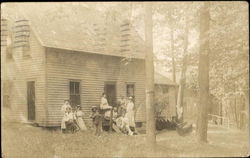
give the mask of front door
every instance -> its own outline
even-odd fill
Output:
[[[35,81],[29,81],[27,84],[27,98],[28,114],[28,120],[35,120]]]
[[[106,83],[104,87],[104,91],[106,95],[107,99],[108,102],[110,106],[115,106],[116,104],[116,87],[115,83]]]

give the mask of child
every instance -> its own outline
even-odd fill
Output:
[[[100,109],[96,107],[93,107],[92,109],[92,113],[91,118],[93,119],[93,123],[96,129],[95,135],[100,136],[102,129],[102,115],[100,113]]]

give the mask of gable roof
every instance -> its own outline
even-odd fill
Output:
[[[154,80],[155,84],[168,85],[175,86],[179,85],[178,84],[174,82],[165,76],[164,76],[157,72],[155,72],[154,76]]]
[[[131,36],[130,40],[126,42],[125,45],[129,45],[129,49],[124,49],[120,46],[124,44],[122,40],[121,26],[124,20],[116,15],[108,19],[97,11],[86,7],[77,3],[14,3],[8,8],[8,3],[2,13],[9,19],[16,20],[24,18],[30,21],[31,26],[40,42],[43,46],[85,52],[116,56],[138,58],[142,59],[145,57],[144,50],[144,42],[133,28],[130,29],[129,36]]]

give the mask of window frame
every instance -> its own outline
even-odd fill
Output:
[[[117,94],[118,90],[118,88],[117,90],[118,86],[116,81],[104,81],[103,90],[103,91],[106,95],[107,98],[106,89],[106,85],[114,85],[115,87],[115,99],[114,97],[115,101],[113,102],[117,102],[117,96],[118,92]]]
[[[81,99],[82,101],[81,94],[81,80],[72,79],[68,80],[68,85],[69,93],[68,91],[70,103],[72,107],[75,107],[77,105],[72,105],[71,96],[79,96],[79,104],[81,104]],[[76,85],[75,83],[79,83],[79,93],[75,93],[75,89]],[[71,93],[71,83],[74,83],[74,88],[73,89],[74,93]]]

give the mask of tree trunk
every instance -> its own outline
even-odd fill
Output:
[[[169,10],[168,14],[170,27],[171,31],[170,33],[171,41],[171,46],[172,62],[172,66],[173,74],[172,72],[173,81],[176,82],[176,66],[175,61],[174,46],[174,30],[173,23],[172,14],[172,10]]]
[[[168,15],[171,32],[170,33],[171,40],[170,38],[171,42],[171,46],[172,62],[172,76],[173,82],[176,82],[176,67],[175,60],[174,45],[174,30],[173,23],[172,14],[172,10],[169,10]],[[176,90],[178,89],[174,89],[174,95],[175,101],[174,106],[178,105],[177,104],[178,94],[176,93],[180,93]],[[178,114],[177,110],[178,110],[176,107],[176,112],[177,116]],[[179,88],[180,90],[180,87]]]
[[[209,2],[204,2],[204,4],[202,8],[201,7],[200,24],[200,43],[199,64],[199,75],[198,79],[199,83],[199,104],[197,126],[197,131],[198,141],[201,142],[207,142],[207,138],[208,114],[209,94],[209,22],[210,18],[209,9]]]
[[[152,147],[154,146],[156,142],[155,129],[155,109],[153,105],[154,89],[154,74],[153,55],[153,51],[152,24],[152,4],[148,2],[146,2],[145,5],[145,34],[146,54],[145,64],[146,70],[146,119],[147,123],[146,127],[147,139],[147,145],[151,146]]]
[[[183,64],[182,67],[180,83],[179,87],[177,103],[177,114],[178,118],[177,121],[179,122],[183,122],[183,109],[184,109],[183,105],[184,95],[184,91],[186,83],[186,78],[187,62],[187,56],[188,40],[188,21],[186,17],[185,37],[184,45],[183,62],[182,60]]]
[[[220,113],[221,119],[220,120],[220,124],[223,125],[223,118],[222,120],[223,114],[222,102],[222,98],[221,100],[220,105]]]
[[[172,72],[173,77],[173,81],[176,82],[176,67],[175,60],[174,45],[173,32],[173,28],[171,28],[171,45],[172,59],[172,66],[173,74]]]

